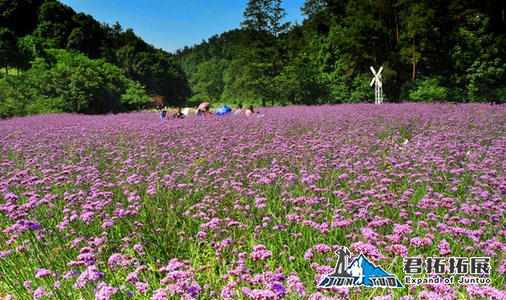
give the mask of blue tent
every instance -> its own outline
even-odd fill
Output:
[[[233,110],[232,109],[226,105],[225,105],[218,107],[216,110],[216,114],[217,116],[221,116],[229,113]]]

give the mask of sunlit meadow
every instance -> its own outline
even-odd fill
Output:
[[[260,109],[259,116],[190,116],[183,120],[159,120],[155,113],[139,113],[99,116],[62,114],[25,117],[0,121],[0,299],[7,299],[179,299],[400,299],[506,299],[506,133],[506,106],[433,104],[386,104],[272,108]],[[400,289],[369,288],[365,287],[322,289],[316,287],[324,276],[333,272],[337,257],[333,252],[345,245],[355,258],[361,252],[373,262],[404,281],[403,256],[491,257],[491,285],[407,285]]]

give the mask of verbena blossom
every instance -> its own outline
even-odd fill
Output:
[[[147,291],[149,287],[150,286],[146,283],[140,282],[136,282],[135,285],[137,291],[141,293],[143,293]]]
[[[98,300],[106,300],[111,299],[112,296],[118,293],[118,288],[112,286],[106,283],[102,282],[97,285],[97,287],[98,291],[95,296],[95,299]]]
[[[27,258],[30,269],[15,287],[23,296],[32,297],[35,292],[53,292],[72,287],[108,297],[117,287],[115,297],[174,298],[212,298],[269,297],[273,292],[278,298],[339,299],[360,297],[368,292],[349,289],[316,290],[316,285],[322,277],[333,271],[336,246],[348,246],[354,257],[361,252],[386,269],[400,257],[435,254],[443,256],[490,256],[498,276],[506,273],[504,258],[506,227],[503,223],[506,182],[504,172],[504,106],[427,104],[391,104],[380,106],[362,104],[337,106],[264,108],[265,118],[246,119],[187,118],[185,122],[154,124],[150,112],[102,116],[59,114],[0,120],[0,210],[3,239],[0,256],[6,264]],[[490,299],[505,298],[499,283],[492,282],[493,287],[432,285],[408,288],[405,299],[454,298],[461,294]],[[40,255],[43,264],[33,257],[41,248],[52,257],[62,257],[58,264],[52,264]],[[201,289],[199,280],[216,271],[216,280]],[[280,267],[299,272],[302,282],[295,272],[282,279]],[[347,244],[328,246],[337,235],[345,239]],[[15,276],[16,266],[9,265],[5,276]],[[120,288],[113,285],[118,278],[125,282]],[[393,297],[387,291],[377,299]],[[181,257],[192,257],[191,264]],[[141,271],[144,264],[150,268]]]
[[[260,244],[253,247],[253,251],[250,255],[250,258],[253,260],[264,260],[272,256],[272,252],[268,250],[267,250],[265,245]]]
[[[442,239],[439,243],[438,247],[440,254],[444,256],[445,255],[451,254],[452,252],[450,248],[450,244],[445,240],[447,239]]]
[[[35,271],[35,278],[42,278],[48,276],[49,276],[53,273],[49,270],[45,269],[38,269],[36,270]]]

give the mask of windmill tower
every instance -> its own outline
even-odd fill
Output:
[[[375,104],[382,104],[383,102],[383,94],[381,78],[381,73],[383,69],[382,65],[376,74],[375,69],[371,66],[370,68],[374,76],[370,84],[371,88],[372,87],[374,83],[375,87]]]

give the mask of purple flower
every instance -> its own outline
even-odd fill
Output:
[[[50,275],[53,273],[49,270],[45,269],[39,269],[35,270],[35,278],[42,278]]]
[[[97,267],[94,265],[90,265],[92,266],[88,266],[86,270],[80,274],[76,282],[73,287],[76,288],[83,288],[88,282],[92,281],[96,281],[100,278],[104,277],[104,273],[97,270]]]
[[[109,299],[118,292],[118,288],[116,288],[104,282],[101,282],[97,284],[97,286],[98,292],[96,292],[95,299],[100,300],[105,300]]]
[[[188,292],[192,297],[196,297],[198,295],[199,291],[199,289],[194,285],[190,285],[188,288]]]
[[[41,297],[48,296],[53,296],[53,294],[52,292],[48,292],[46,291],[44,286],[40,286],[34,291],[33,298],[34,299],[40,299]]]
[[[332,251],[332,248],[329,246],[325,244],[318,244],[314,246],[313,245],[313,249],[318,253],[327,253]]]
[[[304,254],[304,260],[311,260],[313,257],[313,252],[312,248],[309,248]]]
[[[501,258],[505,250],[504,198],[505,190],[501,141],[492,137],[503,131],[506,106],[419,104],[354,105],[323,105],[309,109],[295,106],[263,108],[264,118],[188,118],[183,122],[153,122],[151,113],[137,113],[107,116],[57,114],[0,120],[0,136],[5,137],[0,162],[0,208],[3,236],[0,255],[14,261],[43,245],[50,254],[69,258],[62,264],[67,266],[60,278],[55,278],[34,259],[30,262],[36,273],[23,279],[13,278],[23,293],[20,298],[33,297],[41,282],[48,288],[66,293],[69,285],[95,293],[97,299],[125,296],[157,299],[174,298],[305,298],[309,299],[348,298],[363,291],[347,288],[315,291],[315,283],[333,271],[338,245],[327,246],[336,230],[355,254],[362,252],[372,261],[385,267],[407,256],[469,256],[476,254],[493,257],[498,276],[506,275],[506,262]],[[505,299],[501,285],[494,288],[483,286],[428,286],[408,287],[409,299],[451,297],[466,294],[473,298]],[[201,251],[204,259],[190,263],[170,255],[176,242]],[[215,268],[222,270],[217,281],[201,288],[197,283]],[[304,277],[304,285],[296,272],[285,273],[306,262],[312,275]],[[168,251],[169,259],[147,257],[161,251]],[[378,299],[394,298],[394,292],[384,291]],[[45,226],[42,217],[56,221],[51,228]],[[279,239],[284,247],[274,247],[270,240]],[[114,278],[122,279],[123,283],[110,284]],[[171,132],[177,133],[177,141],[172,138]],[[306,283],[312,292],[306,295]],[[152,267],[139,271],[144,264]],[[166,225],[178,223],[177,229]]]
[[[285,295],[287,291],[286,290],[282,283],[278,282],[274,282],[272,285],[272,290],[277,294],[279,298],[283,298]]]
[[[279,296],[274,292],[269,290],[253,289],[255,290],[251,290],[250,297],[250,298],[255,299],[275,299]]]
[[[110,256],[108,260],[108,265],[112,268],[113,268],[120,265],[122,260],[122,255],[117,253],[116,253]]]
[[[287,281],[287,285],[291,290],[295,291],[298,296],[300,297],[304,297],[306,294],[306,289],[302,283],[299,277],[293,273],[288,277]]]
[[[25,282],[24,280],[23,286],[27,288],[31,288],[30,287],[33,281],[31,280],[26,280]]]
[[[128,274],[126,278],[125,277],[125,281],[133,283],[139,281],[138,276],[138,271],[136,270]]]
[[[442,239],[439,244],[438,247],[440,254],[444,256],[452,253],[451,249],[450,248],[450,244],[445,240],[447,239]]]
[[[280,230],[285,228],[289,226],[286,224],[278,224],[274,226],[273,229],[276,230]]]
[[[154,291],[150,299],[157,300],[167,299],[167,290],[162,288],[161,288]]]
[[[147,291],[149,287],[150,286],[146,283],[140,282],[136,282],[135,285],[137,291],[141,293],[143,293]]]
[[[41,225],[40,224],[36,224],[32,223],[33,224],[29,225],[29,229],[34,231],[39,229]]]
[[[390,246],[387,246],[386,248],[387,250],[392,252],[401,257],[407,257],[409,252],[408,248],[406,246],[398,244],[394,244]]]
[[[254,246],[253,249],[254,251],[250,254],[250,258],[253,260],[264,260],[272,256],[272,252],[266,249],[265,245],[261,244],[260,245]]]
[[[377,248],[373,245],[361,242],[355,242],[350,245],[350,250],[352,250],[357,253],[361,253],[372,260],[372,261],[376,262],[384,258],[383,257],[383,256]]]

